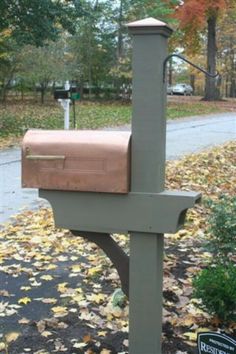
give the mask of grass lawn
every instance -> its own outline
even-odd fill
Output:
[[[19,102],[10,100],[6,106],[0,106],[0,147],[8,146],[16,142],[17,138],[22,137],[27,129],[31,128],[52,129],[63,129],[63,111],[58,102],[50,101],[43,105],[34,103],[31,101]],[[96,129],[108,126],[115,126],[129,124],[131,120],[132,108],[130,103],[114,102],[108,102],[106,103],[85,101],[76,103],[76,128],[81,129]],[[201,102],[199,97],[187,97],[175,96],[173,97],[168,97],[167,112],[167,119],[176,119],[191,116],[231,111],[236,111],[236,100],[231,100],[219,102]],[[73,126],[73,111],[71,108],[71,126]]]
[[[200,97],[187,97],[176,96],[168,98],[167,111],[167,119],[175,119],[192,116],[212,114],[215,113],[229,112],[236,111],[236,100],[230,99],[226,101],[212,102],[201,101]]]

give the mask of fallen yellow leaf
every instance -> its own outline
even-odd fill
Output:
[[[74,313],[78,312],[78,309],[76,308],[70,308],[69,312]]]
[[[50,275],[44,275],[39,278],[46,281],[54,280],[52,279],[54,278]]]
[[[0,290],[0,296],[6,297],[10,297],[10,293],[6,290]]]
[[[72,346],[75,348],[79,349],[84,348],[87,344],[82,342],[80,343],[76,343]]]
[[[67,315],[68,314],[68,310],[67,307],[57,306],[55,308],[54,306],[51,310],[53,311],[55,317],[63,317]]]
[[[98,304],[99,304],[99,303],[104,301],[106,297],[104,294],[91,294],[93,295],[88,295],[87,298],[89,301],[94,302]]]
[[[60,255],[62,256],[57,257],[58,261],[63,262],[68,261],[68,257],[66,256]]]
[[[5,338],[7,343],[12,343],[10,342],[16,341],[20,334],[19,332],[11,332],[7,334],[6,333]]]
[[[7,349],[6,348],[6,346],[4,342],[0,342],[0,351]]]
[[[20,290],[27,291],[33,289],[29,286],[22,286],[20,289]]]
[[[67,290],[67,288],[66,288],[68,284],[67,282],[63,282],[65,283],[61,283],[57,285],[57,290],[61,293],[65,293]]]
[[[31,299],[29,297],[25,297],[18,300],[19,305],[20,304],[24,304],[25,305],[31,302]]]
[[[79,295],[73,296],[73,301],[77,302],[78,303],[82,301],[83,299],[84,301],[84,296],[81,294],[77,294]]]
[[[41,334],[42,336],[47,338],[48,337],[52,335],[53,334],[49,331],[43,331]]]
[[[54,304],[58,301],[57,300],[56,298],[46,298],[42,299],[42,302],[46,304]]]
[[[80,273],[81,271],[81,266],[79,265],[74,265],[71,267],[72,271],[72,272],[76,273]]]
[[[129,346],[129,341],[130,340],[126,339],[123,341],[123,345],[127,347]]]
[[[205,328],[199,327],[196,332],[199,333],[205,332],[209,332],[212,331],[208,328]]]
[[[26,318],[23,318],[19,320],[18,323],[21,324],[27,324],[31,321],[30,320]]]
[[[107,332],[105,331],[99,331],[98,334],[98,336],[105,337],[107,334]]]
[[[73,261],[74,261],[78,260],[78,256],[72,256],[69,258]]]
[[[102,268],[102,266],[98,265],[100,266],[93,267],[89,269],[88,270],[87,274],[89,275],[87,276],[92,276],[97,274],[97,273],[101,272]]]
[[[42,238],[38,236],[33,236],[35,237],[32,237],[30,241],[31,241],[31,243],[41,244],[42,242]]]
[[[197,333],[190,332],[186,332],[183,334],[186,338],[187,336],[189,340],[192,341],[196,341],[197,339]]]
[[[36,323],[38,331],[40,332],[38,333],[43,333],[41,332],[45,331],[46,326],[46,322],[44,320],[40,320],[40,321]]]

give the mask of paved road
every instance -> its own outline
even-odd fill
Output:
[[[190,153],[194,153],[214,145],[218,145],[230,140],[236,140],[236,112],[234,113],[220,114],[202,117],[195,117],[184,119],[177,121],[170,121],[167,125],[167,159],[176,159]],[[34,208],[45,203],[37,197],[37,190],[31,189],[21,189],[20,148],[15,148],[0,152],[0,224],[7,220],[12,216],[24,208]],[[131,126],[126,126],[115,128],[118,130],[129,130]]]

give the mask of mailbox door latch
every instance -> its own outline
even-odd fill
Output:
[[[65,156],[61,155],[28,155],[27,154],[26,159],[31,160],[65,160]]]

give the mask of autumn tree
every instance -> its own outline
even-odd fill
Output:
[[[236,16],[236,2],[234,7],[225,12],[224,16],[220,19],[219,24],[218,38],[219,58],[221,65],[221,71],[223,75],[225,86],[225,93],[227,97],[236,97],[236,34],[235,30]]]
[[[213,75],[216,71],[217,45],[216,34],[217,23],[223,11],[230,7],[234,2],[234,0],[185,0],[178,8],[176,14],[177,17],[180,21],[180,27],[184,33],[184,39],[185,47],[188,46],[188,50],[196,53],[199,49],[200,43],[204,34],[207,33],[207,70]],[[216,80],[214,78],[206,77],[205,88],[205,95],[204,99],[210,101],[219,99],[220,95]]]

